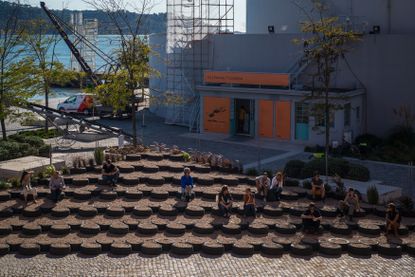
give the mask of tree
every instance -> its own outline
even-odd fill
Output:
[[[83,0],[97,9],[105,12],[112,23],[120,40],[120,47],[115,54],[117,58],[117,64],[106,68],[116,68],[117,70],[108,72],[105,76],[105,82],[97,86],[94,90],[102,103],[111,105],[115,111],[124,109],[131,104],[131,117],[133,144],[137,145],[137,127],[136,110],[138,103],[137,91],[141,88],[141,100],[148,96],[144,91],[145,81],[151,74],[157,74],[149,65],[150,48],[140,35],[143,17],[151,8],[151,0],[143,0],[137,1],[135,5],[131,4],[127,1],[123,0]],[[137,15],[133,23],[129,17],[129,9],[135,11]]]
[[[339,22],[338,17],[324,17],[328,9],[321,1],[315,0],[310,0],[313,7],[313,12],[316,16],[309,13],[301,6],[296,2],[293,3],[304,12],[309,19],[301,24],[301,29],[305,36],[301,39],[296,39],[294,43],[302,43],[305,61],[310,64],[310,74],[312,78],[311,89],[311,94],[307,97],[314,104],[312,110],[317,118],[323,118],[322,126],[325,137],[325,175],[328,176],[328,159],[330,143],[330,123],[332,118],[332,114],[335,110],[340,108],[337,102],[338,97],[330,94],[332,76],[336,71],[336,65],[339,60],[343,58],[350,49],[351,43],[359,40],[359,35]]]
[[[20,3],[17,1],[11,5],[12,9],[3,20],[4,23],[0,25],[0,122],[2,130],[2,138],[7,141],[6,119],[14,116],[18,111],[16,107],[22,106],[28,98],[34,95],[34,82],[36,78],[30,74],[30,68],[32,68],[32,60],[25,58],[20,58],[24,50],[22,43],[22,37],[24,33],[24,29],[18,20],[20,8]]]
[[[56,60],[55,50],[56,46],[59,41],[57,35],[48,35],[52,27],[43,20],[34,20],[27,23],[27,32],[24,38],[25,43],[28,45],[27,54],[33,61],[34,65],[32,68],[32,74],[37,77],[38,84],[45,97],[45,106],[49,108],[49,98],[52,85],[64,85],[68,83],[72,80],[76,79],[76,74],[72,71],[66,70],[63,64]],[[48,131],[48,120],[45,121],[45,130]]]

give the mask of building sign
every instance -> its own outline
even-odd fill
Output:
[[[207,83],[235,84],[256,85],[276,86],[283,87],[288,87],[290,84],[290,74],[268,73],[262,73],[240,72],[218,71],[204,71],[204,82]]]
[[[230,98],[220,97],[209,97],[205,96],[204,99],[204,130],[210,132],[225,133],[229,133],[230,123]]]

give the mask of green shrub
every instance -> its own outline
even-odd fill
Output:
[[[347,180],[348,179],[360,181],[364,181],[365,182],[370,180],[370,173],[369,169],[361,165],[357,164],[350,164],[349,169],[349,170],[346,175]]]
[[[44,145],[38,149],[38,155],[44,157],[49,157],[51,151],[51,147],[52,146],[44,144],[46,145]]]
[[[284,171],[286,175],[286,176],[294,178],[301,178],[301,172],[304,167],[306,163],[304,161],[298,160],[290,160],[285,166]]]
[[[369,204],[376,205],[378,204],[379,198],[378,190],[377,190],[376,186],[372,185],[374,186],[370,186],[367,190],[367,200]]]
[[[50,177],[55,170],[55,167],[53,165],[49,165],[45,167],[43,171],[44,178],[45,177],[47,178]]]
[[[245,175],[254,176],[258,176],[258,172],[256,168],[250,168],[248,169],[247,169],[245,173],[247,174]]]
[[[367,144],[369,148],[374,148],[382,144],[383,142],[384,141],[380,138],[374,135],[370,134],[363,134],[357,137],[356,138],[354,144],[358,145],[362,143],[363,144]]]
[[[19,179],[14,177],[15,178],[10,178],[8,181],[11,185],[13,188],[17,188],[20,187],[20,183]]]
[[[63,166],[61,169],[62,176],[63,175],[69,175],[70,173],[69,169],[67,168],[69,167]]]
[[[11,183],[5,181],[1,181],[0,179],[0,190],[3,190],[8,189],[12,187]]]
[[[297,180],[292,179],[288,178],[284,180],[284,185],[288,187],[298,187],[299,185],[299,181]]]
[[[20,134],[16,134],[9,136],[9,139],[18,142],[23,143],[27,143],[31,145],[33,147],[40,147],[44,145],[42,138],[35,136],[27,136]]]
[[[190,161],[191,157],[189,153],[185,152],[183,152],[182,155],[183,158],[185,162],[186,162]]]
[[[302,184],[304,189],[311,189],[312,188],[311,181],[307,180],[304,180]]]
[[[104,160],[104,150],[101,148],[96,148],[94,151],[94,158],[97,165],[102,165]]]
[[[414,203],[411,197],[407,196],[402,196],[397,200],[399,201],[399,205],[402,209],[406,211],[410,211],[413,210],[414,206]]]

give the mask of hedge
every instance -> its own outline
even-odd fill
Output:
[[[9,136],[7,141],[3,140],[0,140],[0,161],[14,159],[27,156],[34,155],[49,156],[49,150],[50,146],[45,144],[42,139],[42,138],[30,135],[25,135],[20,133]]]
[[[329,158],[329,175],[334,177],[335,173],[344,178],[349,179],[361,181],[366,181],[370,180],[370,173],[368,169],[362,165],[356,164],[351,163],[346,160],[337,158]],[[325,172],[325,159],[314,159],[306,163],[302,161],[296,160],[289,161],[286,165],[284,170],[287,176],[293,178],[299,178],[304,179],[313,177],[314,173],[317,171],[324,176]]]

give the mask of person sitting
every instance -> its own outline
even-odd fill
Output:
[[[355,212],[355,211],[359,209],[359,199],[355,192],[353,188],[349,188],[348,192],[345,197],[344,202],[346,203],[349,208],[348,209],[348,216],[350,221],[354,220],[353,219],[353,216]]]
[[[322,217],[320,213],[317,208],[316,208],[314,203],[310,203],[308,208],[303,214],[301,217],[302,218],[303,228],[304,232],[309,233],[315,233],[318,231]]]
[[[227,186],[226,185],[222,187],[221,191],[218,196],[218,206],[221,216],[225,217],[229,217],[233,202],[233,199],[231,195]]]
[[[324,202],[325,196],[325,189],[323,181],[320,178],[319,172],[315,172],[314,176],[311,181],[311,185],[312,187],[311,192],[313,199],[316,199],[317,196],[321,197],[321,198]]]
[[[187,166],[184,170],[184,174],[181,178],[181,200],[184,201],[184,200],[189,201],[193,196],[193,187],[194,187],[193,183],[193,179],[190,175],[191,171],[189,167],[188,169]]]
[[[282,172],[277,172],[275,176],[273,177],[270,188],[269,189],[268,196],[268,200],[273,201],[280,201],[280,196],[282,192],[283,188],[283,182],[284,184],[283,176]]]
[[[20,181],[22,188],[22,192],[25,202],[25,204],[26,206],[28,202],[27,199],[28,194],[32,194],[34,203],[37,203],[36,199],[37,197],[37,192],[35,188],[32,188],[31,183],[31,177],[33,173],[32,171],[23,171]]]
[[[255,197],[250,188],[248,188],[245,190],[244,199],[244,214],[247,218],[247,216],[251,216],[255,217],[256,215],[256,208]]]
[[[53,202],[57,203],[59,200],[62,190],[65,186],[65,184],[64,180],[62,176],[60,176],[59,172],[55,170],[52,174],[49,183],[49,187],[51,191],[51,197]]]
[[[394,236],[398,237],[398,232],[400,225],[401,220],[401,216],[399,212],[396,208],[395,204],[391,202],[391,203],[388,204],[388,207],[386,213],[386,235],[388,235],[390,231],[393,231],[394,232]]]
[[[341,178],[338,174],[335,174],[333,180],[336,185],[335,191],[335,195],[341,199],[343,199],[346,193],[345,189],[344,184]]]
[[[269,177],[268,179],[268,177],[266,172],[264,172],[263,175],[256,177],[256,183],[257,193],[263,197],[264,201],[266,201],[266,199],[271,182]]]
[[[119,174],[119,169],[114,165],[110,159],[107,159],[104,163],[102,167],[102,177],[104,184],[110,184],[113,188],[116,187],[116,184],[118,180]]]
[[[339,201],[339,205],[336,210],[336,215],[337,215],[341,218],[342,218],[347,215],[349,214],[349,206],[345,201],[341,200]]]

